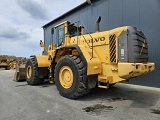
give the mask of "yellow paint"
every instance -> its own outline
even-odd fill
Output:
[[[91,60],[91,52],[90,54],[91,51],[87,48],[83,46],[79,46],[84,56],[87,61],[87,75],[96,74],[102,73],[101,72],[101,62],[100,60],[96,55],[95,53],[94,56]]]
[[[36,55],[37,63],[38,63],[38,67],[49,67],[50,63],[48,59],[48,55]]]
[[[118,63],[118,75],[122,78],[127,79],[132,77],[136,77],[140,75],[145,74],[149,72],[154,70],[154,65],[155,67],[154,63]]]
[[[73,80],[73,73],[70,67],[66,66],[64,66],[60,69],[59,76],[60,84],[61,84],[63,88],[68,89],[72,87],[74,81]]]
[[[68,25],[69,21],[65,21],[63,22],[58,24],[54,27],[57,28],[59,26],[64,25]]]
[[[50,71],[51,74],[52,72],[51,68],[50,68],[52,61],[55,58],[54,62],[58,62],[58,61],[62,56],[69,55],[79,55],[79,52],[75,49],[71,49],[66,46],[78,45],[81,51],[87,62],[87,75],[92,75],[97,74],[99,78],[97,78],[99,83],[107,83],[111,84],[122,81],[123,80],[142,75],[143,74],[150,72],[154,70],[154,63],[121,63],[118,59],[118,38],[120,34],[124,31],[127,31],[128,27],[127,26],[115,28],[116,29],[106,31],[98,32],[93,33],[84,35],[84,29],[85,28],[81,27],[81,32],[82,34],[78,36],[72,36],[68,35],[68,26],[70,22],[66,21],[64,22],[59,24],[54,27],[56,28],[61,25],[64,25],[64,37],[65,35],[62,46],[50,45],[47,51],[48,55],[44,56],[36,56],[38,63],[38,67],[48,67]],[[59,76],[61,85],[65,88],[67,89],[71,87],[73,83],[73,75],[72,71],[69,67],[65,66],[60,70]],[[100,85],[100,87],[105,88],[107,88],[107,86]],[[49,56],[53,59],[48,61]],[[44,47],[43,43],[41,43],[41,47]],[[55,57],[55,55],[55,54],[56,50],[58,51]],[[112,56],[111,53],[114,53],[115,56]],[[113,39],[109,37],[114,36]],[[113,46],[109,45],[113,43]],[[115,49],[113,49],[114,47],[115,45]]]
[[[28,79],[30,79],[32,75],[32,67],[30,66],[29,65],[26,69],[26,75]]]

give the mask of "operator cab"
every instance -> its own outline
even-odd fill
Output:
[[[55,26],[56,31],[56,35],[57,41],[58,46],[61,46],[62,45],[65,38],[65,35],[69,35],[69,37],[71,37],[78,36],[82,34],[82,29],[83,27],[76,25],[73,23],[68,22],[70,21],[66,21],[62,23],[57,25],[58,26]]]

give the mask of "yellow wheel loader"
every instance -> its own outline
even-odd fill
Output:
[[[99,31],[99,24],[101,17],[97,21],[97,31],[93,33],[84,34],[84,27],[78,24],[80,22],[73,23],[66,21],[55,26],[51,31],[52,36],[57,39],[52,39],[51,43],[47,49],[42,41],[40,41],[40,46],[45,48],[46,55],[35,55],[30,57],[26,64],[25,68],[25,72],[26,80],[29,85],[37,85],[43,83],[45,78],[49,78],[54,81],[59,93],[63,96],[71,99],[75,99],[81,97],[85,95],[93,88],[97,85],[101,88],[107,88],[111,85],[124,80],[135,77],[145,74],[154,70],[154,63],[148,62],[148,48],[146,39],[144,34],[133,27],[129,26],[120,27],[107,31]]]
[[[9,66],[11,67],[9,68],[13,70],[16,69],[16,59],[11,59],[10,62]]]
[[[5,70],[10,70],[10,62],[7,58],[4,58],[0,59],[0,68],[5,68]]]
[[[4,55],[0,55],[0,68],[6,68],[4,69],[8,70],[12,69],[12,65],[13,67],[12,63],[16,57],[14,56]]]
[[[16,69],[16,62],[12,61],[9,65],[11,66],[9,67],[13,70],[14,69]]]

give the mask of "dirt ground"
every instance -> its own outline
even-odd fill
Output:
[[[2,70],[1,68],[0,73],[0,120],[160,120],[160,88],[145,87],[141,86],[134,85],[130,85],[119,83],[109,89],[99,89],[97,88],[91,91],[88,95],[77,100],[71,100],[60,96],[55,85],[50,84],[46,81],[44,84],[37,86],[30,86],[25,82],[14,82],[13,79],[14,70]]]

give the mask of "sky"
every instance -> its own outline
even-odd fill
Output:
[[[87,0],[5,0],[1,0],[0,7],[0,55],[14,55],[18,57],[28,57],[31,55],[37,55],[42,53],[43,49],[43,48],[39,47],[39,41],[44,39],[43,38],[43,30],[42,26],[46,24],[63,14],[77,6],[85,2]]]

